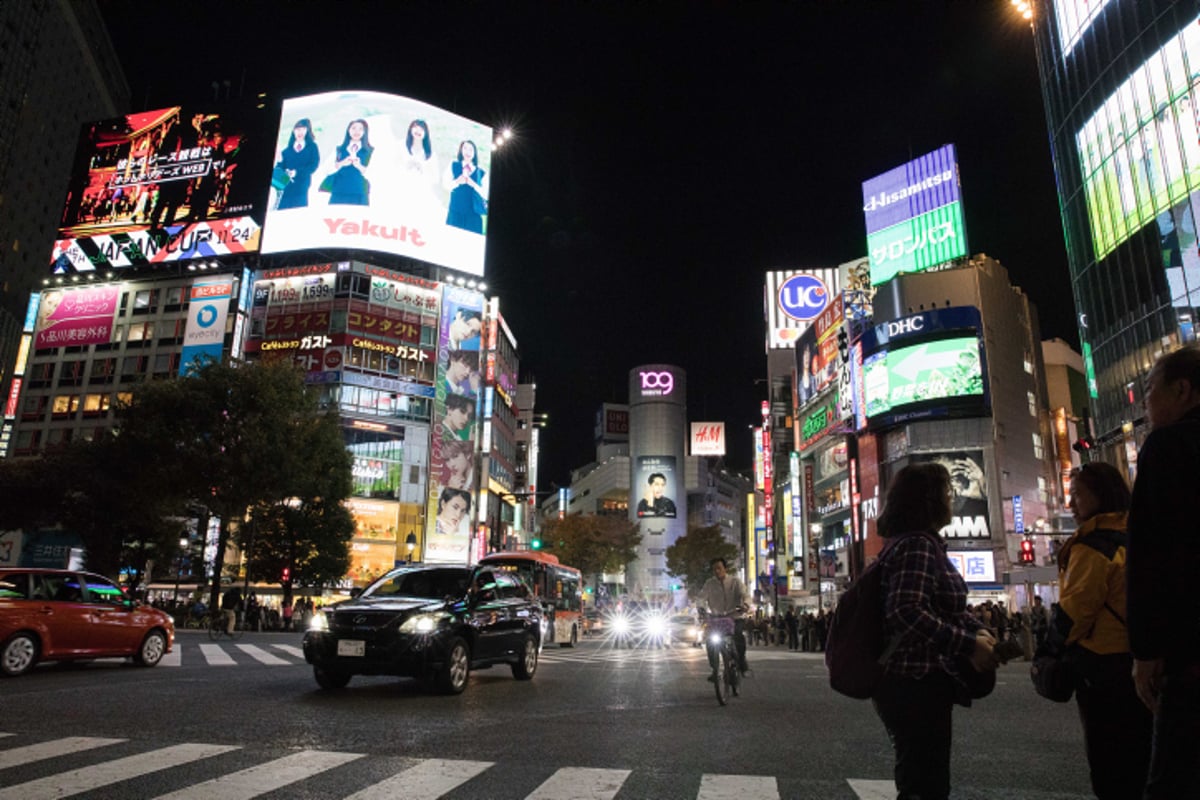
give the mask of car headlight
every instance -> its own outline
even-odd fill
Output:
[[[308,630],[313,631],[329,631],[328,619],[325,613],[321,611],[316,611],[311,618],[309,623]]]
[[[429,614],[420,614],[409,618],[400,626],[399,631],[406,634],[426,634],[434,632],[438,627],[440,620],[439,615]]]
[[[695,639],[698,633],[697,627],[691,626],[686,629],[685,633],[685,637],[689,639]]]
[[[661,636],[666,632],[667,624],[665,620],[660,617],[649,617],[646,623],[646,631],[652,636]]]
[[[629,620],[623,616],[618,616],[613,619],[613,625],[614,631],[618,634],[623,634],[628,632],[630,625]]]

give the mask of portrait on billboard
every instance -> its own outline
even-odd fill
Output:
[[[447,534],[468,535],[470,528],[470,514],[472,502],[471,492],[464,490],[446,487],[441,490],[437,505],[436,526],[436,534]]]
[[[640,456],[638,460],[638,478],[637,485],[640,496],[636,509],[638,518],[649,517],[675,518],[677,514],[675,500],[677,487],[675,461],[674,456]]]
[[[456,350],[450,352],[448,364],[445,372],[444,385],[448,397],[455,395],[472,398],[477,396],[480,388],[479,355],[477,351]]]
[[[469,491],[474,488],[475,476],[476,451],[473,441],[454,441],[445,443],[442,449],[442,464],[439,476],[439,482],[442,486],[450,488]]]
[[[989,509],[983,452],[979,450],[914,455],[912,461],[919,463],[936,462],[946,467],[950,475],[953,494],[952,503],[952,522],[940,531],[944,538],[971,538],[988,539],[991,535],[990,530]]]
[[[448,394],[445,400],[445,413],[442,419],[442,438],[449,441],[466,441],[474,439],[474,415],[476,402],[475,398],[457,394]]]
[[[492,130],[488,127],[414,99],[376,92],[348,91],[284,99],[275,146],[276,157],[265,224],[264,253],[326,247],[369,249],[414,258],[482,276],[487,227]]]
[[[50,291],[43,293],[38,309],[34,345],[35,349],[44,349],[67,346],[108,343],[111,339],[114,319],[120,294],[120,288],[114,285],[67,290]]]

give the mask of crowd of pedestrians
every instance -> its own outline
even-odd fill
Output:
[[[266,631],[301,632],[307,629],[313,615],[322,605],[309,597],[299,597],[289,604],[282,603],[280,598],[274,597],[260,599],[253,590],[243,599],[239,588],[234,587],[226,591],[218,601],[221,612],[232,612],[236,626],[249,631]],[[178,628],[190,628],[203,627],[209,617],[210,610],[202,595],[198,594],[190,599],[176,599],[164,598],[151,601],[151,605],[172,615]]]

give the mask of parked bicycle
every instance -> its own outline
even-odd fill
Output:
[[[714,685],[717,698],[720,705],[725,706],[731,696],[738,696],[742,676],[739,667],[739,659],[736,646],[736,622],[732,617],[709,614],[705,620],[704,635],[710,663],[714,666],[709,678]]]
[[[205,627],[210,639],[215,641],[224,636],[234,640],[240,639],[244,633],[244,629],[240,624],[240,620],[236,620],[231,632],[229,626],[229,621],[224,612],[218,611],[209,614]]]

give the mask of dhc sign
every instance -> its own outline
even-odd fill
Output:
[[[779,288],[779,306],[790,318],[809,323],[828,307],[830,293],[824,281],[812,274],[798,274],[790,277]]]

